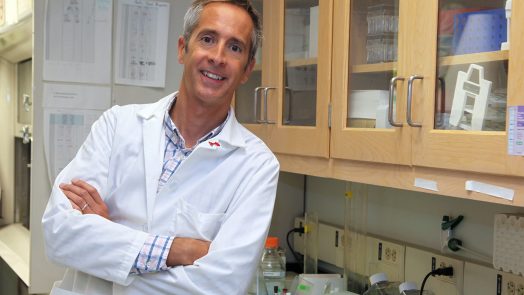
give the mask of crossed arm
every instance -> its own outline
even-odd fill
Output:
[[[59,187],[69,200],[73,208],[79,211],[83,214],[95,214],[110,220],[110,214],[107,206],[100,196],[96,188],[92,186],[83,180],[73,179],[70,184],[62,183]],[[209,249],[210,241],[188,238],[176,237],[173,241],[169,250],[166,263],[168,267],[172,267],[182,265],[192,265],[194,261],[206,255]]]

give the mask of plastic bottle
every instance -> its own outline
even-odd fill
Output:
[[[385,273],[378,273],[370,276],[370,281],[371,285],[369,289],[362,294],[364,295],[398,295],[398,288],[400,283],[396,282],[389,282]]]
[[[285,282],[285,273],[286,271],[285,264],[279,252],[279,241],[277,237],[268,237],[266,240],[264,252],[261,259],[260,268],[266,289],[268,295],[280,294],[284,288]]]
[[[399,289],[400,295],[420,295],[420,290],[419,290],[414,282],[405,282],[399,285]],[[425,295],[434,295],[434,293],[428,290],[424,290],[423,293]]]

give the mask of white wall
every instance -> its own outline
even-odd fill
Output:
[[[279,181],[277,189],[277,193],[270,230],[268,235],[279,237],[279,246],[286,250],[286,257],[289,262],[294,262],[295,260],[288,248],[286,244],[286,235],[288,231],[294,227],[294,217],[303,216],[304,212],[304,176],[296,174],[281,172],[279,176]],[[289,241],[292,241],[291,236]]]
[[[0,214],[0,225],[4,223],[12,223],[14,218],[14,140],[14,136],[16,109],[16,74],[15,65],[5,60],[0,58],[0,183],[2,202],[2,208]]]
[[[492,257],[493,247],[493,227],[494,215],[498,213],[524,213],[524,209],[489,203],[480,202],[437,195],[375,186],[351,183],[354,192],[362,191],[367,193],[368,200],[367,209],[367,232],[376,235],[435,250],[440,252],[440,227],[442,216],[447,215],[455,216],[464,215],[464,219],[455,229],[456,236],[462,240],[463,246]],[[307,177],[306,201],[307,211],[317,211],[320,220],[344,227],[345,191],[348,183],[338,180],[315,177]],[[457,251],[456,255],[476,259],[478,257]],[[353,197],[361,197],[357,194]]]
[[[43,83],[44,21],[45,1],[34,1],[34,58],[33,62],[34,72],[34,121],[31,181],[31,216],[30,220],[31,232],[31,238],[30,293],[47,293],[51,288],[53,282],[61,278],[63,272],[62,268],[51,264],[47,259],[44,252],[43,237],[41,227],[41,218],[51,192],[44,155],[43,138],[43,112],[42,105]],[[183,15],[192,0],[169,0],[170,5],[170,15],[166,83],[166,88],[151,88],[126,86],[111,84],[112,90],[112,103],[122,105],[132,103],[143,103],[152,102],[172,92],[178,88],[182,67],[178,64],[176,56],[176,46],[178,37],[182,31]],[[115,10],[117,1],[113,1],[113,7],[114,23],[116,14]],[[116,26],[113,26],[113,37],[114,35]]]

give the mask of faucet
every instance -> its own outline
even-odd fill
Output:
[[[32,140],[32,134],[30,133],[30,129],[28,125],[27,125],[21,128],[23,129],[21,131],[22,135],[22,140],[23,144],[27,144],[31,142]]]

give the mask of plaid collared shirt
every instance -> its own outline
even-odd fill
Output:
[[[190,148],[186,148],[184,139],[180,134],[177,128],[169,114],[169,110],[176,104],[176,96],[168,109],[167,107],[164,117],[164,125],[166,143],[162,171],[158,184],[157,193],[158,194],[183,161],[186,160],[197,145],[205,141],[212,138],[220,133],[231,115],[229,111],[226,119],[221,124],[199,139],[196,145]],[[168,269],[166,262],[169,251],[174,238],[169,236],[150,235],[147,239],[135,261],[131,273],[143,273],[156,272]]]

